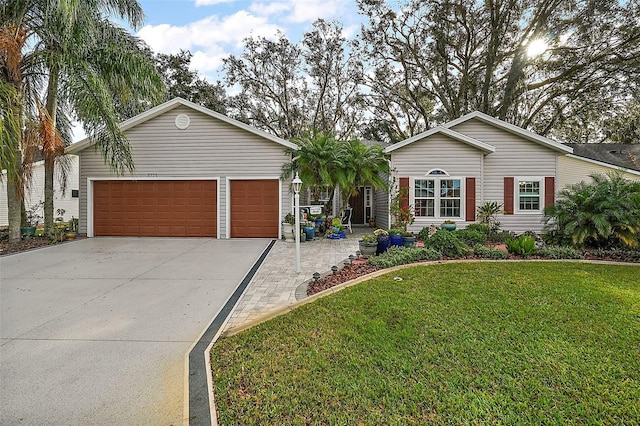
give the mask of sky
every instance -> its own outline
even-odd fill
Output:
[[[305,31],[311,30],[311,25],[316,19],[337,20],[343,24],[345,36],[351,37],[358,32],[362,18],[358,13],[355,0],[280,0],[276,1],[244,0],[139,0],[146,16],[143,26],[133,33],[140,37],[157,53],[177,53],[181,49],[190,51],[193,55],[191,67],[212,82],[222,78],[221,71],[222,59],[232,54],[242,53],[243,39],[250,36],[260,36],[268,38],[275,38],[278,31],[282,32],[294,43],[298,43]]]

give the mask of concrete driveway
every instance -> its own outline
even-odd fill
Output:
[[[0,258],[0,373],[0,424],[178,425],[183,423],[183,401],[185,386],[185,354],[221,308],[268,245],[270,240],[231,240],[159,238],[93,238]]]

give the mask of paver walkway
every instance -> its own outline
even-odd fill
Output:
[[[225,332],[242,326],[305,297],[306,292],[298,291],[298,298],[295,293],[298,287],[312,279],[314,271],[323,275],[330,271],[333,264],[342,268],[344,260],[358,251],[358,241],[363,234],[373,232],[370,228],[359,228],[353,227],[353,233],[347,233],[347,238],[336,240],[328,239],[323,237],[301,243],[301,273],[295,273],[295,243],[288,243],[283,240],[277,241],[246,290],[225,326]]]

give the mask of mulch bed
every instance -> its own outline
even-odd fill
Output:
[[[307,295],[309,296],[340,284],[370,273],[374,272],[381,269],[368,263],[358,263],[354,262],[353,264],[346,265],[334,274],[330,274],[320,278],[318,281],[311,281],[308,286],[307,291]]]
[[[8,236],[8,232],[7,228],[0,229],[0,256],[4,255],[17,253],[39,248],[63,243],[65,241],[56,241],[46,237],[41,236],[27,237],[19,241],[9,245]]]

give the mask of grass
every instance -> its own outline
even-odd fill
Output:
[[[221,424],[388,424],[638,424],[640,420],[640,272],[639,267],[567,263],[470,263],[412,267],[386,275],[322,299],[242,333],[216,342],[212,352],[215,394]]]

